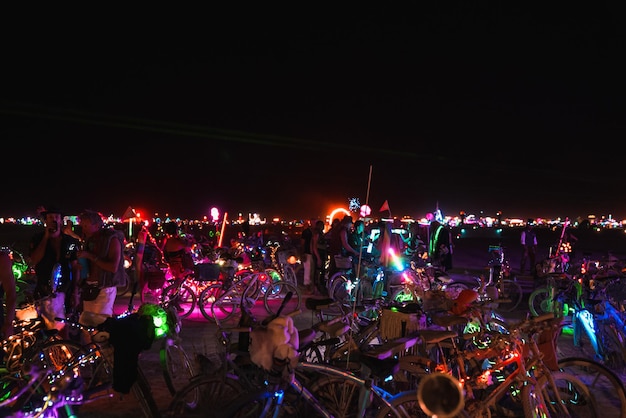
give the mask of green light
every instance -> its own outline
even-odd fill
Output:
[[[152,304],[144,304],[139,308],[138,312],[140,315],[144,315],[152,317],[153,322],[155,329],[155,338],[159,339],[167,335],[169,332],[170,327],[168,323],[168,319],[167,312],[162,308],[156,305]]]

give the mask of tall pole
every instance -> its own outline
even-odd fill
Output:
[[[227,212],[225,212],[224,215],[223,219],[222,224],[220,235],[218,242],[218,247],[222,247],[222,245],[224,233],[227,217]]]

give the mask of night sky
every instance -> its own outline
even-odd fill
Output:
[[[604,4],[542,8],[473,1],[446,8],[431,5],[402,10],[360,5],[358,12],[298,9],[228,14],[201,10],[154,18],[84,15],[79,19],[32,19],[2,30],[3,73],[0,100],[3,187],[0,196],[0,217],[34,214],[38,205],[54,204],[73,214],[86,207],[120,216],[129,205],[141,212],[197,219],[216,206],[230,214],[258,212],[264,217],[306,218],[325,215],[335,206],[346,206],[352,196],[378,210],[387,199],[393,216],[423,216],[438,206],[446,216],[464,212],[494,216],[500,210],[505,217],[583,217],[591,214],[626,218],[623,143],[626,131],[625,37],[621,11]]]

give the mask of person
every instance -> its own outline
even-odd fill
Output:
[[[312,218],[307,221],[306,227],[302,230],[300,238],[300,257],[303,267],[304,272],[303,275],[304,295],[310,295],[314,293],[313,282],[313,276],[315,265],[314,256],[311,249],[311,245],[313,234],[313,229],[317,219]]]
[[[353,264],[359,262],[359,257],[364,260],[366,260],[370,257],[367,251],[368,242],[365,236],[365,225],[364,221],[359,219],[353,223],[353,228],[348,237],[348,242],[349,246],[357,251],[358,254],[353,261]]]
[[[67,235],[71,236],[80,241],[82,241],[82,237],[77,234],[74,230],[74,224],[72,220],[68,219],[65,224],[64,228],[63,229],[63,233],[67,234]]]
[[[113,316],[113,309],[117,294],[117,286],[125,283],[128,278],[124,266],[123,252],[125,237],[123,232],[104,226],[103,216],[99,212],[91,210],[84,210],[79,216],[79,221],[84,237],[84,249],[78,252],[78,257],[86,260],[88,267],[87,275],[83,280],[83,284],[88,284],[99,289],[94,299],[89,301],[82,293],[81,298],[83,308],[79,320],[82,325],[96,326],[102,323],[109,317]]]
[[[47,329],[57,329],[64,338],[69,338],[69,331],[63,322],[57,320],[54,318],[66,318],[68,310],[78,310],[78,300],[75,282],[75,278],[79,277],[79,269],[77,261],[77,256],[81,241],[63,232],[63,215],[61,210],[52,206],[48,206],[41,211],[41,215],[44,226],[44,230],[33,235],[30,242],[29,255],[35,270],[36,282],[33,294],[34,299],[40,301],[39,310]],[[51,278],[56,265],[60,265],[60,277],[55,290],[51,285]]]
[[[169,221],[164,224],[163,228],[165,236],[162,246],[162,250],[165,261],[169,264],[169,270],[172,278],[178,282],[184,280],[187,275],[194,273],[194,269],[193,258],[191,252],[191,243],[180,235],[177,223],[173,221]]]
[[[143,225],[137,235],[134,272],[137,285],[137,292],[139,293],[141,302],[146,303],[145,293],[146,291],[146,286],[150,287],[150,277],[155,273],[165,281],[165,274],[162,273],[161,266],[163,255],[156,241],[147,228]]]
[[[442,224],[439,221],[433,220],[430,225],[429,256],[433,264],[438,266],[445,272],[449,271],[453,266],[452,259],[453,249],[450,231]]]
[[[427,258],[427,250],[424,242],[420,236],[419,231],[419,223],[414,223],[407,229],[407,234],[403,234],[401,237],[402,241],[405,246],[403,253],[412,260],[416,261],[420,267],[422,266],[424,261],[424,254]]]
[[[324,231],[325,225],[324,221],[317,219],[312,230],[311,247],[312,253],[314,257],[315,266],[314,279],[314,284],[317,288],[318,292],[323,295],[327,295],[328,293],[326,286],[326,265],[328,261],[328,247]]]
[[[16,290],[15,277],[12,270],[13,263],[10,254],[10,249],[6,248],[0,248],[0,306],[4,305],[4,310],[0,308],[0,339],[4,340],[14,334],[13,323],[15,317],[16,303],[17,297]]]
[[[337,230],[332,233],[328,242],[328,248],[330,259],[329,274],[329,278],[331,277],[339,270],[336,264],[335,256],[352,257],[359,257],[359,251],[351,247],[348,241],[348,235],[352,232],[353,224],[353,218],[349,215],[345,215],[342,220]]]
[[[562,241],[560,251],[567,253],[568,257],[568,264],[569,266],[573,265],[576,253],[575,251],[576,245],[578,241],[578,237],[573,233],[573,227],[568,226],[565,230]]]
[[[528,218],[526,226],[521,232],[520,241],[522,248],[522,254],[520,264],[520,274],[524,274],[527,261],[530,263],[530,271],[531,275],[536,275],[536,251],[538,243],[536,233],[533,227],[533,220]]]

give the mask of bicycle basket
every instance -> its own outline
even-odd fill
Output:
[[[217,281],[220,275],[221,267],[218,263],[200,263],[195,265],[194,269],[195,275],[194,279],[197,281]]]
[[[334,258],[336,267],[339,269],[350,269],[352,266],[352,258],[348,256],[335,255]]]

